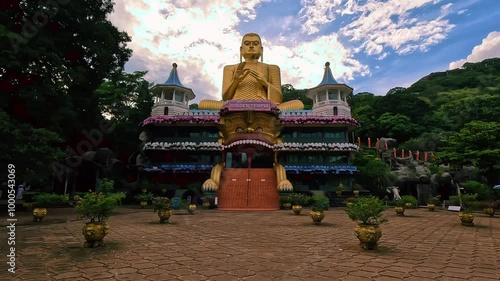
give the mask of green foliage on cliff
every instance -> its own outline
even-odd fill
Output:
[[[380,137],[391,137],[396,139],[402,148],[409,150],[431,151],[435,153],[439,162],[456,167],[466,164],[472,164],[478,168],[480,173],[490,184],[494,184],[500,167],[500,126],[498,122],[500,118],[500,58],[493,58],[476,63],[466,63],[463,68],[429,74],[407,88],[396,87],[392,89],[384,96],[377,96],[366,92],[355,94],[351,100],[353,117],[360,122],[361,128],[355,132],[361,139]]]

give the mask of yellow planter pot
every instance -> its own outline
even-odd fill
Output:
[[[404,215],[405,208],[403,207],[398,207],[400,206],[396,207],[395,206],[395,210],[398,215]]]
[[[495,209],[491,207],[487,208],[485,208],[484,211],[484,213],[492,217],[493,217],[495,213]]]
[[[103,239],[108,233],[108,229],[109,229],[108,225],[104,222],[89,222],[84,226],[82,231],[86,241],[85,241],[83,246],[86,248],[91,248],[98,247],[103,245]]]
[[[325,216],[323,211],[311,211],[310,216],[315,224],[319,224],[324,219],[324,215]]]
[[[460,221],[461,219],[461,224],[464,226],[474,226],[473,219],[474,221],[474,217],[472,213],[468,213],[460,212],[459,215]]]
[[[412,208],[412,203],[405,203],[405,207],[409,209]]]
[[[360,240],[360,244],[362,248],[368,250],[372,250],[377,249],[377,243],[380,238],[382,235],[382,233],[379,225],[374,225],[358,224],[354,229],[355,234],[358,239]]]
[[[435,205],[433,204],[428,204],[427,207],[429,211],[434,211],[435,209]]]
[[[300,205],[295,205],[291,207],[293,208],[292,209],[295,215],[299,215],[300,214],[302,210],[302,206]]]
[[[168,221],[172,214],[172,211],[170,210],[159,210],[158,213],[158,215],[160,219],[160,223],[164,223],[168,222]]]
[[[141,201],[140,204],[141,208],[143,208],[147,206],[148,205],[147,201]]]
[[[291,203],[284,203],[283,206],[286,210],[289,210],[291,207],[292,206]]]
[[[209,209],[211,204],[209,203],[211,202],[204,202],[202,205],[204,209]]]
[[[187,209],[190,214],[193,214],[195,212],[196,208],[197,208],[195,204],[191,204],[187,207],[189,208]]]
[[[47,213],[47,209],[45,208],[35,208],[33,209],[33,213],[34,221],[37,222],[41,222],[43,220]]]

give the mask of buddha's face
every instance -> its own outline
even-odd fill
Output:
[[[258,59],[262,54],[262,47],[261,42],[259,36],[253,35],[248,35],[243,38],[242,45],[240,49],[242,56],[246,59],[250,58],[253,59]]]

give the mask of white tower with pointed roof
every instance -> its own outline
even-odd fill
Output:
[[[313,100],[313,106],[312,111],[314,115],[331,116],[336,116],[351,117],[351,109],[347,102],[348,96],[352,93],[353,89],[345,84],[341,84],[336,81],[332,75],[329,62],[326,61],[323,79],[319,85],[308,90],[307,96]]]
[[[154,94],[154,104],[152,110],[151,116],[168,115],[177,115],[185,113],[189,111],[188,102],[196,97],[191,89],[184,86],[180,81],[177,70],[177,64],[173,63],[173,67],[167,80],[162,84],[158,84],[152,87],[150,91]]]

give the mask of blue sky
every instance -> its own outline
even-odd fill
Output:
[[[500,1],[492,0],[314,0],[116,0],[115,10],[109,19],[120,29],[127,32],[133,40],[128,46],[133,49],[133,56],[126,65],[126,71],[148,70],[147,80],[160,83],[166,80],[174,62],[178,64],[178,70],[182,83],[193,90],[197,96],[194,102],[204,99],[221,99],[222,70],[224,65],[237,63],[239,59],[239,47],[242,35],[249,32],[256,32],[262,36],[264,49],[264,62],[281,66],[282,84],[288,83],[299,89],[315,87],[321,80],[325,61],[329,61],[336,80],[354,88],[354,93],[366,91],[382,96],[393,87],[407,87],[429,73],[459,67],[466,61],[474,62],[493,57],[500,57]]]

